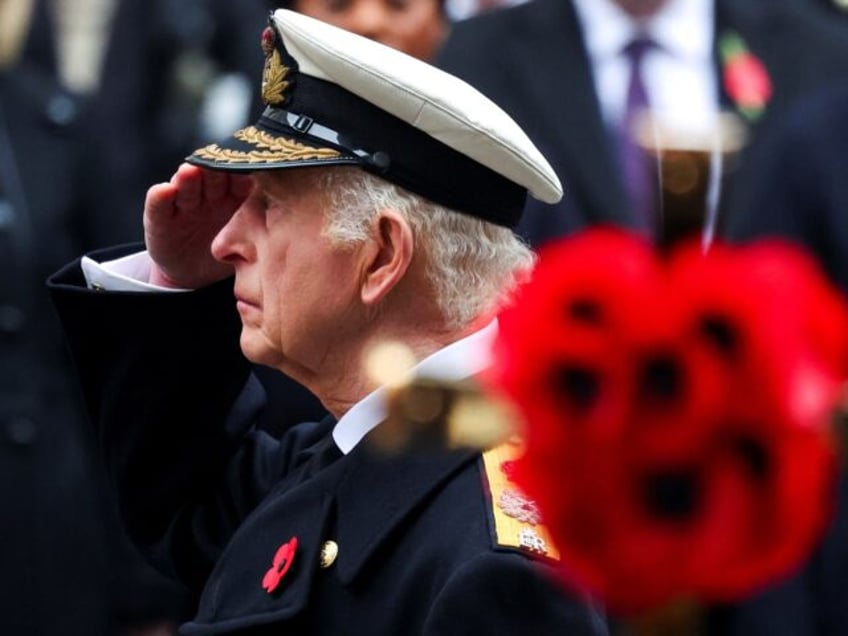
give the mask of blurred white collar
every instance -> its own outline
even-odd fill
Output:
[[[497,334],[497,321],[492,321],[482,329],[441,349],[418,363],[412,371],[414,376],[449,381],[466,379],[483,371],[489,366],[491,361],[490,350],[492,343]],[[364,436],[386,418],[385,388],[379,388],[353,406],[347,413],[340,418],[333,430],[333,437],[340,450],[345,454],[349,453],[361,440]]]
[[[714,23],[714,8],[711,0],[670,0],[642,26],[635,21],[612,0],[572,0],[582,28],[588,54],[593,64],[620,55],[624,47],[639,33],[646,35],[668,53],[676,57],[700,60],[712,54]]]

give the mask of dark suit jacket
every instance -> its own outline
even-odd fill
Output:
[[[767,140],[768,156],[739,213],[728,221],[728,237],[735,241],[745,241],[764,236],[778,236],[799,242],[817,257],[832,280],[848,294],[848,183],[845,166],[848,149],[848,82],[844,82],[800,101],[787,117],[781,127],[774,130]]]
[[[580,26],[570,0],[532,0],[514,8],[486,13],[455,25],[437,60],[438,65],[475,85],[514,117],[549,160],[563,183],[565,195],[561,203],[552,207],[530,200],[520,230],[534,245],[592,224],[609,223],[633,227],[623,186],[617,172],[611,138],[603,123]],[[716,0],[716,32],[735,31],[767,66],[775,91],[765,116],[752,129],[751,143],[740,160],[741,167],[727,185],[720,210],[720,220],[733,214],[735,191],[745,188],[761,157],[758,140],[761,130],[778,121],[785,106],[801,93],[833,77],[848,72],[848,42],[845,29],[822,22],[814,11],[801,10],[783,0]],[[724,105],[733,106],[727,96],[722,92]]]
[[[85,291],[77,263],[53,278],[53,294],[79,368],[83,389],[115,480],[124,518],[135,539],[167,568],[202,594],[197,617],[182,629],[185,634],[241,633],[260,634],[605,634],[606,627],[591,607],[567,594],[525,553],[497,547],[493,542],[478,452],[437,450],[389,457],[373,453],[365,441],[343,458],[328,435],[334,421],[297,426],[278,439],[250,428],[263,402],[259,383],[249,380],[249,367],[238,348],[239,321],[232,304],[231,280],[201,291],[182,294],[118,294]],[[269,594],[261,584],[279,547],[297,537],[295,557],[278,590]],[[319,549],[328,538],[338,542],[339,557],[329,569],[319,569]],[[336,456],[331,464],[323,461],[327,450]]]

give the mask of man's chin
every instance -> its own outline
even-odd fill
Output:
[[[243,326],[240,339],[240,345],[242,352],[246,359],[253,363],[277,368],[280,356],[278,352],[272,350],[268,345],[266,340],[260,336],[251,328]]]

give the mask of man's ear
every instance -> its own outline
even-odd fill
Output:
[[[375,221],[374,233],[371,241],[367,242],[363,252],[363,277],[361,287],[361,299],[365,305],[376,305],[401,281],[408,269],[413,257],[414,245],[412,229],[407,221],[395,210],[389,209],[380,212]]]

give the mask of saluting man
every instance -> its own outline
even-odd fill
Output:
[[[136,541],[163,567],[201,595],[196,617],[181,628],[184,634],[603,634],[608,630],[590,601],[558,584],[549,565],[557,557],[540,519],[517,504],[500,454],[482,456],[476,449],[421,448],[383,455],[369,442],[386,416],[384,394],[363,371],[362,358],[376,342],[399,341],[415,353],[417,375],[453,380],[474,376],[486,367],[486,348],[498,325],[486,320],[533,263],[532,253],[513,233],[527,194],[552,204],[563,194],[551,167],[514,122],[486,98],[456,78],[392,49],[296,13],[277,10],[261,39],[266,56],[262,92],[267,108],[256,124],[236,132],[231,140],[197,150],[168,183],[150,188],[145,208],[146,252],[114,251],[73,263],[52,279],[53,294],[77,362],[84,393],[114,478],[124,519]],[[278,440],[251,427],[264,399],[247,360],[277,368],[314,391],[333,417],[295,428]]]

